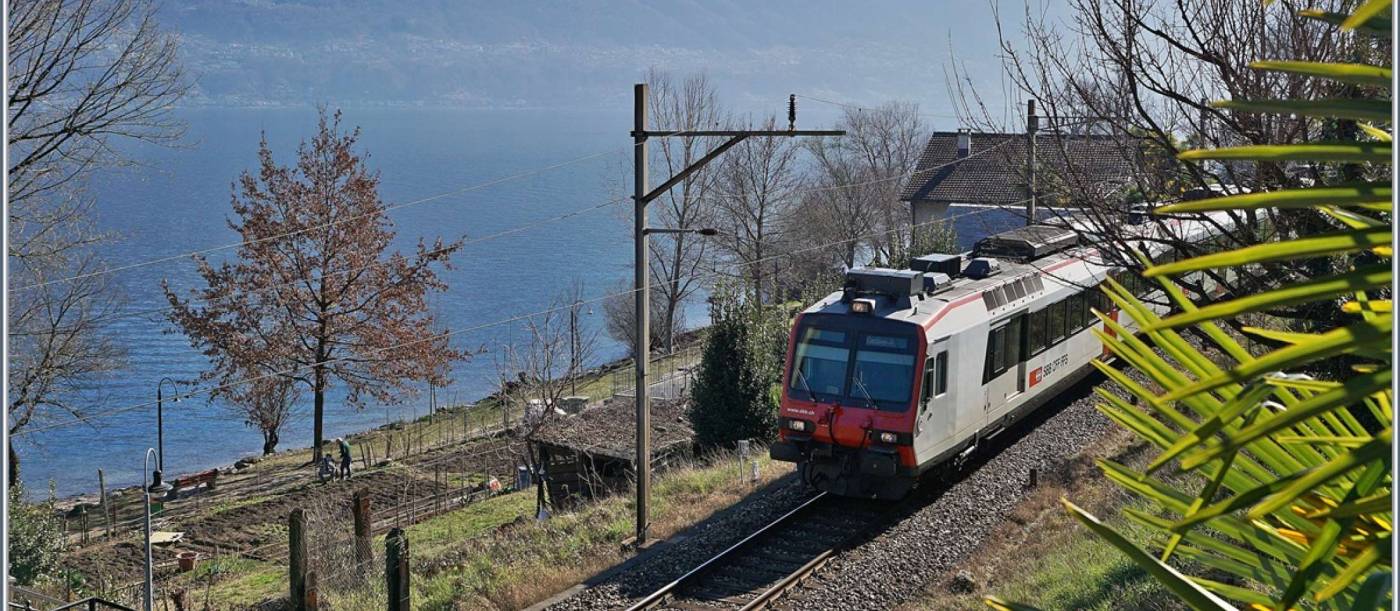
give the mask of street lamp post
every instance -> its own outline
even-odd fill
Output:
[[[152,544],[151,507],[151,501],[164,499],[171,486],[162,480],[162,472],[157,461],[157,468],[152,472],[150,468],[150,460],[156,453],[156,449],[148,448],[143,467],[143,490],[146,495],[144,520],[145,550],[144,611],[153,611],[154,585]],[[147,477],[148,473],[151,477],[148,483]]]
[[[174,380],[167,376],[162,378],[158,383],[157,388],[157,468],[162,471],[165,471],[163,460],[163,401],[162,388],[165,383],[169,381],[173,388],[177,388],[177,384]],[[172,403],[179,403],[178,391],[176,395],[172,400]]]

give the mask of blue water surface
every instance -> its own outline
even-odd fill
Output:
[[[381,175],[381,196],[392,205],[453,191],[597,153],[598,157],[526,177],[394,210],[398,249],[411,250],[419,238],[479,238],[620,198],[630,189],[630,112],[491,111],[386,108],[345,110],[344,124],[362,127],[360,145]],[[115,236],[101,254],[114,267],[236,243],[239,237],[227,227],[232,183],[244,169],[255,169],[258,139],[265,133],[280,163],[293,163],[296,144],[316,130],[315,108],[275,109],[206,109],[178,111],[190,129],[181,147],[127,146],[122,150],[137,166],[101,172],[91,183],[98,228]],[[630,202],[622,203],[467,246],[455,257],[456,269],[442,274],[450,289],[433,297],[430,305],[443,326],[457,331],[543,309],[576,278],[592,297],[616,291],[630,279],[632,259]],[[139,483],[145,448],[155,445],[155,407],[126,408],[155,400],[156,382],[166,375],[181,380],[195,379],[207,361],[159,314],[127,317],[116,320],[109,331],[127,354],[128,368],[96,383],[78,402],[90,413],[117,412],[82,424],[45,430],[18,438],[23,477],[32,492],[42,492],[51,480],[60,496],[95,491],[98,468],[104,469],[109,487]],[[261,450],[261,436],[220,403],[192,397],[164,408],[167,473],[184,473],[227,464]],[[520,324],[502,324],[456,334],[452,341],[461,348],[484,352],[455,367],[453,386],[438,392],[439,401],[474,400],[492,391],[497,371],[493,350],[523,333]],[[126,312],[137,313],[166,306],[159,284],[164,279],[183,292],[198,281],[193,262],[183,258],[114,273]],[[331,393],[325,420],[328,438],[425,413],[426,393],[397,405],[350,409],[338,389]],[[305,395],[281,438],[281,448],[304,447],[311,441],[310,394]],[[997,215],[972,215],[957,222],[963,243],[1007,223]],[[598,361],[621,357],[624,348],[600,333]],[[704,323],[704,301],[697,299],[686,315],[692,325]],[[582,324],[601,330],[601,306]],[[228,249],[208,254],[215,263],[234,253]]]

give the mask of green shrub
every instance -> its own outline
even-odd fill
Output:
[[[786,342],[787,319],[780,307],[756,305],[747,300],[733,287],[721,284],[712,292],[711,325],[708,330],[696,381],[691,393],[690,417],[696,432],[697,441],[703,446],[732,446],[737,440],[752,439],[768,440],[776,433],[777,400],[771,389],[779,381]]]
[[[22,485],[17,484],[9,488],[8,509],[8,544],[7,549],[10,573],[20,585],[30,585],[42,579],[55,577],[61,555],[65,548],[62,518],[56,511],[52,502],[31,503],[24,500]]]

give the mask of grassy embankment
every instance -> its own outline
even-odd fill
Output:
[[[413,607],[417,609],[475,608],[518,608],[537,602],[627,558],[621,544],[633,531],[633,506],[630,495],[616,495],[542,521],[531,520],[535,509],[535,492],[531,490],[501,496],[406,527],[411,554]],[[708,465],[696,464],[663,473],[654,484],[652,531],[654,537],[668,538],[744,498],[755,489],[791,472],[790,464],[769,461],[760,451],[760,477],[757,483],[748,482],[748,472],[731,456],[715,457]],[[242,608],[285,595],[287,588],[286,565],[242,559],[203,563],[199,569],[163,584],[165,588],[185,588],[191,601],[201,606],[207,598],[215,608]],[[321,598],[336,609],[379,609],[385,604],[379,564],[360,587],[336,589],[323,583]],[[375,538],[376,562],[382,562],[383,536]]]
[[[981,599],[989,594],[1048,610],[1180,609],[1171,593],[1115,548],[1104,542],[1066,513],[1059,500],[1066,497],[1140,541],[1145,539],[1145,533],[1119,515],[1123,507],[1150,508],[1139,505],[1101,474],[1092,460],[1103,456],[1130,464],[1142,457],[1146,448],[1125,431],[1117,430],[1097,448],[1081,454],[1055,473],[1043,475],[1039,486],[1015,507],[1004,524],[967,559],[949,573],[937,579],[919,599],[905,606],[910,609],[951,610],[986,608]],[[971,577],[973,584],[960,583],[959,574]]]
[[[414,449],[435,447],[462,439],[464,435],[476,435],[482,432],[498,429],[507,421],[514,423],[521,416],[521,401],[510,402],[508,418],[505,414],[507,403],[495,395],[472,404],[442,406],[433,414],[426,413],[412,421],[398,423],[346,436],[355,448],[357,465],[360,458],[360,446],[372,447],[376,461],[384,459],[386,447],[392,443],[394,457],[398,457],[407,443]],[[615,385],[630,379],[630,359],[581,375],[577,381],[578,395],[588,397],[591,403],[613,397]],[[698,344],[689,347],[691,352],[679,351],[675,354],[654,357],[648,372],[653,383],[694,362],[698,354]],[[258,469],[296,468],[308,463],[312,454],[310,447],[282,451],[263,458]],[[616,384],[614,378],[617,371],[625,372],[618,379]]]

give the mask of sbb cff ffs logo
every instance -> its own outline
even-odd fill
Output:
[[[1029,373],[1029,385],[1034,386],[1038,384],[1044,379],[1054,374],[1054,372],[1069,365],[1069,355],[1063,355],[1053,361],[1035,369]]]

